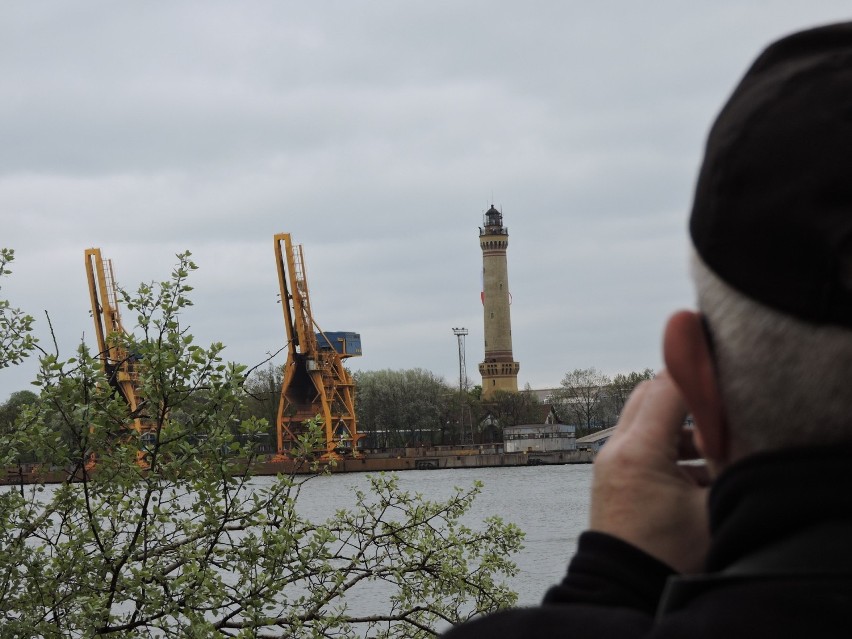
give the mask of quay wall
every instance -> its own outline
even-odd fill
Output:
[[[387,451],[367,451],[355,458],[341,459],[332,464],[323,463],[317,468],[303,461],[277,460],[273,458],[255,463],[253,470],[254,475],[301,474],[312,474],[326,469],[333,473],[364,472],[390,472],[410,470],[426,470],[573,464],[592,463],[594,455],[591,451],[581,450],[540,452],[536,451],[505,453],[501,447],[486,446],[482,447],[438,448],[410,448]],[[0,485],[43,483],[60,483],[68,480],[68,471],[60,469],[46,469],[35,463],[18,468],[11,468],[0,474]]]
[[[519,452],[512,453],[498,452],[473,452],[463,449],[447,454],[445,450],[437,454],[426,449],[407,449],[408,454],[394,456],[386,454],[381,455],[365,454],[357,458],[339,460],[328,469],[332,472],[369,472],[499,467],[506,467],[540,465],[577,464],[589,463],[593,461],[594,454],[590,451]],[[283,473],[302,473],[310,470],[287,461],[271,461],[256,465],[255,473],[261,475]]]

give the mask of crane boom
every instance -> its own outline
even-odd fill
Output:
[[[146,440],[152,436],[152,427],[141,418],[144,403],[138,392],[138,377],[135,367],[135,357],[121,343],[119,336],[127,334],[122,324],[118,304],[118,291],[111,260],[103,258],[99,248],[85,249],[85,262],[93,317],[98,347],[98,356],[101,360],[102,368],[115,392],[123,398],[133,419],[132,428],[140,439],[140,445],[144,446]],[[140,465],[144,465],[144,453],[141,449],[138,455]]]
[[[274,235],[274,245],[280,292],[288,343],[288,356],[284,368],[277,423],[277,449],[281,458],[289,458],[292,448],[303,429],[304,422],[320,416],[325,436],[325,444],[321,456],[326,459],[338,458],[343,454],[357,455],[358,442],[364,436],[358,433],[354,407],[355,387],[353,379],[342,363],[345,358],[360,355],[360,336],[355,333],[323,333],[314,320],[311,310],[303,253],[301,245],[294,246],[288,232]]]

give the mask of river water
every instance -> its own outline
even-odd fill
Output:
[[[523,550],[513,558],[521,572],[508,583],[519,594],[518,605],[538,604],[548,588],[560,581],[576,546],[577,537],[587,526],[592,464],[572,465],[407,471],[398,473],[401,489],[420,493],[427,498],[435,500],[448,498],[456,486],[466,488],[478,480],[485,484],[466,521],[479,521],[491,515],[500,515],[504,521],[516,523],[526,534]],[[347,473],[314,478],[307,482],[299,499],[299,512],[316,521],[325,519],[337,509],[351,507],[355,489],[369,490],[367,475],[363,473]]]
[[[534,605],[540,602],[546,590],[561,580],[576,546],[577,537],[587,526],[592,464],[514,467],[473,469],[414,470],[397,473],[400,488],[432,500],[444,500],[454,493],[454,487],[469,488],[477,480],[485,484],[464,522],[471,527],[489,516],[498,515],[505,521],[517,524],[525,533],[524,548],[512,558],[519,567],[519,574],[509,580],[510,587],[517,592],[519,606]],[[297,504],[300,513],[315,522],[320,522],[333,515],[336,510],[353,507],[356,488],[369,493],[369,482],[367,473],[343,473],[311,478],[303,485]],[[368,584],[366,593],[347,603],[351,610],[362,613],[370,612],[374,602],[384,599],[383,583]],[[257,477],[252,481],[260,485],[274,480],[269,477]],[[49,486],[45,496],[52,492]]]

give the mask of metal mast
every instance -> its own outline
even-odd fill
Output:
[[[460,395],[464,391],[467,385],[465,342],[465,336],[469,334],[467,328],[453,328],[452,330],[458,341],[459,363],[459,389]]]
[[[460,413],[459,424],[462,444],[473,444],[473,436],[471,419],[469,407],[465,397],[467,386],[465,336],[469,334],[467,328],[453,328],[453,333],[457,337],[459,357],[459,407]],[[467,420],[467,429],[465,423]]]

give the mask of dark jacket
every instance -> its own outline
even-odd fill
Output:
[[[457,627],[447,634],[447,639],[487,637],[646,638],[776,638],[852,637],[852,448],[838,447],[755,455],[731,467],[714,483],[709,501],[712,542],[705,575],[680,577],[666,565],[619,539],[597,532],[583,532],[563,583],[550,589],[540,607],[500,612]]]

